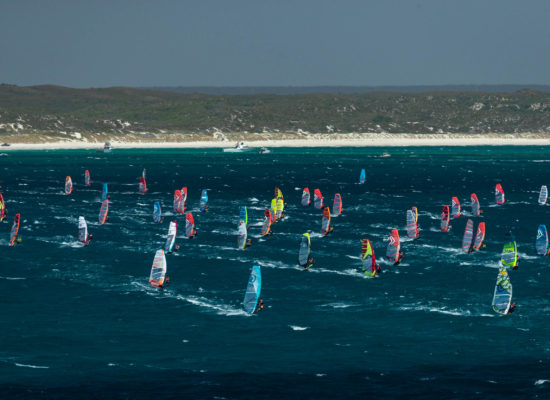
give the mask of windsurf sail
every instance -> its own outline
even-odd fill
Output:
[[[393,262],[397,262],[399,258],[400,246],[400,241],[399,234],[397,229],[393,229],[390,234],[388,240],[388,244],[386,253],[386,257],[389,261]]]
[[[207,211],[208,207],[208,197],[207,190],[205,189],[203,189],[201,194],[200,203],[200,211],[203,212]]]
[[[109,201],[110,200],[106,199],[104,200],[103,200],[100,208],[99,217],[99,223],[102,225],[106,222],[108,214],[109,208]]]
[[[10,233],[10,237],[9,246],[14,246],[16,242],[18,233],[20,226],[20,214],[16,214],[14,218],[14,220]]]
[[[303,267],[307,267],[309,264],[309,260],[311,248],[311,242],[309,233],[304,233],[301,238],[299,251],[298,258],[298,264]]]
[[[302,206],[309,206],[310,204],[310,197],[311,199],[309,188],[308,189],[307,187],[303,189],[301,201]]]
[[[473,247],[474,250],[480,250],[481,247],[483,243],[485,236],[485,222],[480,222],[478,225]]]
[[[322,223],[321,232],[325,235],[329,234],[330,226],[331,216],[329,207],[325,207],[323,210]]]
[[[164,250],[167,254],[168,253],[172,252],[174,247],[177,234],[177,221],[171,221],[169,225],[169,228],[166,242],[165,243]]]
[[[548,233],[545,225],[543,224],[542,224],[538,226],[536,241],[535,245],[537,254],[543,256],[547,255],[548,251]]]
[[[460,203],[457,197],[452,197],[451,214],[451,218],[457,218],[461,216],[461,208]]]
[[[282,197],[280,198],[284,197],[281,190],[280,190],[277,186],[274,191],[274,197],[277,198]]]
[[[411,209],[415,218],[415,221],[418,222],[418,208],[415,206],[414,205]]]
[[[284,200],[282,197],[278,197],[280,198],[277,198],[277,211],[276,219],[279,220],[283,218],[284,208]]]
[[[546,204],[548,195],[547,185],[542,185],[540,191],[538,201],[539,204],[542,205]]]
[[[104,183],[102,188],[101,201],[103,201],[107,199],[108,195],[108,187],[107,183]]]
[[[140,178],[139,187],[139,191],[141,194],[145,194],[147,191],[147,186],[145,178],[143,176],[141,177]]]
[[[248,226],[248,222],[247,207],[245,206],[241,206],[240,209],[240,211],[238,223],[239,224],[243,221],[246,227]]]
[[[253,266],[249,278],[243,302],[243,307],[246,312],[250,314],[255,313],[261,291],[261,271],[259,266]]]
[[[4,199],[1,193],[0,194],[0,221],[3,221],[6,215],[5,204]]]
[[[153,219],[155,223],[161,223],[162,215],[161,207],[159,202],[158,201],[154,203],[153,214]]]
[[[500,267],[499,270],[495,287],[494,294],[492,302],[493,310],[498,313],[504,315],[508,313],[511,304],[512,296],[512,285],[507,271],[505,267]]]
[[[167,266],[165,254],[164,250],[160,249],[157,250],[154,258],[149,280],[150,284],[154,287],[158,287],[163,285],[166,276]]]
[[[512,234],[511,240],[504,244],[501,258],[501,262],[503,266],[513,268],[517,265],[517,244]]]
[[[91,181],[90,174],[89,170],[85,170],[84,176],[85,186],[89,186],[91,185]]]
[[[314,192],[314,207],[318,209],[322,209],[323,205],[323,197],[319,189],[315,189]]]
[[[83,216],[79,216],[78,225],[78,240],[82,243],[86,243],[88,238],[88,231],[87,224],[84,217]]]
[[[73,187],[72,180],[70,176],[67,176],[65,181],[65,185],[64,188],[65,194],[70,194],[72,193]]]
[[[472,243],[473,239],[473,221],[470,219],[468,219],[466,224],[462,242],[462,250],[466,253],[470,252],[470,247]]]
[[[183,187],[181,190],[182,199],[184,204],[184,209],[185,207],[188,193],[187,191],[187,187]],[[184,212],[183,210],[182,212]]]
[[[146,176],[146,171],[145,167],[142,171],[142,176],[145,180]]]
[[[411,210],[407,210],[406,217],[407,224],[406,227],[407,235],[409,238],[416,239],[418,236],[418,232],[417,223],[416,219],[415,214],[412,209]]]
[[[360,173],[359,183],[362,184],[364,184],[366,180],[366,174],[365,169],[362,169]]]
[[[440,228],[442,232],[447,232],[449,227],[450,217],[449,207],[448,205],[444,205],[442,210]]]
[[[376,276],[376,268],[375,255],[371,243],[369,239],[366,238],[362,240],[361,258],[362,256],[362,268],[365,274],[371,277]]]
[[[333,214],[336,215],[340,215],[342,212],[342,199],[340,194],[338,193],[336,193],[334,197],[333,204]]]
[[[480,208],[480,204],[476,194],[472,192],[471,197],[471,203],[472,215],[475,217],[480,216],[481,212]]]
[[[238,227],[238,248],[240,249],[244,249],[246,248],[247,240],[247,229],[246,224],[244,221],[240,221]]]
[[[497,183],[495,187],[495,199],[497,204],[504,204],[505,202],[505,195],[502,187],[500,183]]]
[[[275,198],[273,198],[271,202],[271,206],[270,210],[272,221],[272,223],[276,221],[277,209],[277,199]]]
[[[270,233],[271,221],[271,211],[268,209],[266,209],[264,213],[264,220],[262,226],[262,235],[264,235],[264,236]]]
[[[173,206],[174,212],[179,213],[184,213],[185,209],[184,203],[181,191],[179,190],[175,190],[174,195]]]
[[[190,238],[194,236],[195,230],[195,224],[194,219],[191,212],[187,212],[189,213],[186,213],[186,225],[185,230],[186,228],[186,232],[185,234],[187,238]]]

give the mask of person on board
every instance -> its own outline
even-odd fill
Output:
[[[168,254],[176,252],[180,247],[180,245],[179,244],[175,244],[172,250],[173,251],[168,252]]]
[[[248,239],[244,248],[242,249],[246,250],[249,246],[250,247],[252,243],[252,240],[250,239]]]
[[[0,219],[0,223],[1,222],[7,219],[8,213],[8,211],[6,207],[4,210],[4,216]]]
[[[86,247],[92,239],[93,237],[93,235],[92,234],[88,234],[86,241],[85,240],[84,244]]]
[[[375,264],[375,270],[378,275],[381,271],[381,266],[379,264]]]
[[[171,281],[169,276],[166,276],[164,281],[163,284],[159,285],[159,287],[162,291],[163,290],[169,285]]]
[[[22,242],[22,238],[21,237],[17,237],[17,238],[14,243],[15,244],[20,244]]]
[[[520,261],[519,256],[515,264],[512,268],[513,270],[517,270],[519,267],[519,263]]]
[[[510,306],[508,310],[507,314],[511,314],[515,311],[516,307],[516,303],[514,301]]]
[[[262,299],[260,299],[258,304],[254,312],[254,313],[258,313],[259,311],[263,310],[264,306],[264,303]]]
[[[190,239],[192,239],[198,236],[198,232],[195,228],[193,232],[193,233],[190,237]]]
[[[306,270],[312,267],[313,267],[314,263],[314,258],[310,256],[311,257],[308,257],[307,263],[304,267]]]
[[[399,265],[402,261],[404,257],[404,254],[401,250],[398,257],[398,259],[394,264],[395,266]]]

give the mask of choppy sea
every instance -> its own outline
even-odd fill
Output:
[[[242,399],[398,398],[550,398],[550,259],[536,256],[534,245],[538,224],[550,224],[550,207],[536,204],[541,184],[550,185],[550,147],[420,147],[416,148],[371,148],[275,149],[271,154],[225,153],[218,149],[178,150],[114,150],[110,155],[86,151],[19,151],[0,158],[0,185],[10,217],[0,225],[0,398],[105,399],[171,398]],[[197,223],[198,237],[189,241],[178,231],[179,251],[166,256],[171,285],[162,292],[147,282],[155,252],[164,245],[170,219],[184,224],[183,217],[172,212],[173,192],[185,185],[188,189],[187,204]],[[502,247],[510,230],[516,237],[521,261],[519,270],[510,272],[517,312],[503,318],[492,311],[491,304]],[[303,188],[320,189],[329,207],[336,192],[343,197],[343,214],[332,218],[334,232],[325,238],[320,234],[321,211],[299,204]],[[474,222],[486,221],[486,249],[468,255],[461,251],[462,234],[470,211],[470,193],[477,193],[483,212]],[[244,312],[241,305],[252,265],[261,266],[263,310],[254,316]],[[273,235],[263,238],[260,231],[265,208],[269,207],[276,186],[282,190],[287,206],[285,219],[273,225]],[[371,280],[360,271],[361,238],[370,238],[383,270],[379,277]],[[446,233],[439,232],[440,209],[456,195],[462,203],[465,216],[451,221],[452,229]],[[405,260],[397,267],[384,260],[387,236],[392,228],[399,228]],[[245,251],[237,249],[237,223],[240,205],[248,208],[252,246]],[[315,266],[307,272],[296,264],[300,236],[310,231]],[[412,241],[405,236],[406,210],[414,206],[419,208],[420,239]],[[98,222],[102,183],[108,183],[110,195],[109,221],[101,227]],[[85,248],[77,242],[78,216],[85,216],[94,240]],[[8,247],[9,233],[14,214],[21,213],[21,245]],[[152,221],[153,202],[160,201],[166,219],[160,225]],[[504,206],[495,205],[494,184],[501,183],[507,196]],[[209,211],[199,212],[200,190],[208,189]],[[145,167],[149,192],[138,194],[138,179]],[[74,182],[73,194],[63,194],[64,180],[69,174]],[[84,170],[91,172],[92,185],[84,186]],[[366,184],[358,184],[360,169],[366,168]]]

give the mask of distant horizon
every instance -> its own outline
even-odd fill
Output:
[[[237,95],[242,94],[248,95],[257,94],[304,94],[327,93],[355,94],[379,92],[414,93],[436,92],[440,91],[473,92],[503,92],[508,93],[523,90],[532,90],[550,92],[550,84],[519,84],[515,83],[497,84],[459,84],[425,85],[421,84],[411,85],[303,85],[226,85],[212,86],[206,85],[140,86],[127,86],[121,85],[86,87],[74,87],[49,83],[45,83],[33,85],[19,85],[1,81],[1,85],[25,87],[37,87],[52,86],[78,90],[97,89],[124,88],[143,90],[153,90],[189,94],[193,93]]]

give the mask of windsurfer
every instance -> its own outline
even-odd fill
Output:
[[[404,253],[400,251],[398,259],[394,264],[395,266],[399,265],[402,261],[404,257]]]
[[[264,303],[262,299],[260,299],[258,304],[254,312],[255,313],[259,312],[259,311],[263,310],[264,306]]]
[[[379,264],[377,264],[376,263],[375,268],[376,273],[380,273],[381,272],[381,268]]]
[[[508,310],[507,314],[511,314],[515,311],[516,307],[516,303],[514,301],[510,306]]]
[[[518,258],[515,265],[511,268],[514,270],[516,270],[520,267],[519,266],[520,259]]]
[[[179,244],[175,244],[173,248],[169,253],[168,251],[168,254],[176,252],[180,247],[180,245]]]
[[[92,234],[88,234],[86,241],[84,243],[85,246],[88,245],[91,240],[92,240],[93,236]]]
[[[307,263],[304,267],[305,269],[309,269],[309,268],[313,267],[314,263],[314,258],[312,257],[308,257],[308,259]]]
[[[2,218],[0,218],[0,222],[1,222],[7,218],[8,214],[8,210],[6,209],[4,209],[4,214]]]
[[[17,238],[14,243],[15,244],[20,244],[22,241],[21,237],[17,237]]]
[[[193,234],[189,237],[192,239],[198,236],[198,232],[195,228],[193,232]]]
[[[249,246],[250,247],[252,243],[252,240],[250,239],[248,239],[246,244],[244,248],[242,249],[246,250]]]
[[[162,290],[166,288],[170,283],[171,281],[169,276],[166,276],[164,281],[163,284],[159,285],[159,288]]]

